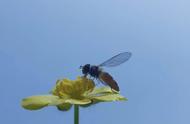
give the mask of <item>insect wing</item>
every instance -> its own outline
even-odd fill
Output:
[[[119,91],[119,87],[117,83],[109,73],[105,72],[101,72],[99,76],[100,81],[104,84],[109,86],[113,89],[117,91]]]
[[[112,67],[117,66],[127,61],[127,59],[128,61],[132,54],[133,53],[128,52],[124,52],[119,54],[115,56],[114,56],[101,64],[98,66]]]

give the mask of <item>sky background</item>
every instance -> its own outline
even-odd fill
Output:
[[[36,111],[28,111],[19,106],[22,98],[33,95],[45,94],[49,92],[54,85],[57,79],[66,78],[74,79],[81,74],[78,66],[88,63],[95,64],[99,64],[111,57],[121,52],[129,51],[133,54],[130,60],[123,65],[113,68],[105,68],[117,81],[120,87],[121,94],[130,99],[126,102],[101,103],[85,109],[81,109],[80,114],[80,124],[165,124],[189,124],[190,106],[190,19],[190,0],[87,0],[11,0],[0,0],[0,100],[0,124],[73,124],[73,109],[67,112],[60,112],[54,107],[49,107]]]

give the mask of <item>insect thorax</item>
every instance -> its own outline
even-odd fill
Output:
[[[90,66],[89,74],[93,77],[98,78],[101,70],[100,69],[98,66]]]
[[[101,71],[101,68],[100,67],[88,64],[87,64],[83,66],[82,71],[84,75],[87,75],[88,74],[93,77],[98,78]]]

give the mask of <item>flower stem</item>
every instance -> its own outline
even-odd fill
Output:
[[[76,105],[75,103],[74,108],[74,124],[79,124],[79,105]]]

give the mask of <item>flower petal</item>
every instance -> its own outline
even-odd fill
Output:
[[[99,87],[101,88],[96,88],[89,94],[95,95],[100,94],[113,93],[114,93],[111,88],[107,87]]]
[[[62,79],[64,80],[58,80],[56,83],[56,87],[54,88],[52,93],[57,96],[64,98],[70,95],[71,93],[72,95],[73,89],[73,84],[71,80],[67,79]]]
[[[85,107],[90,107],[91,106],[99,103],[99,101],[95,100],[97,101],[93,100],[92,99],[91,103],[86,104],[82,105],[79,105],[82,107],[87,108]]]
[[[91,100],[89,99],[81,99],[83,100],[75,99],[66,99],[65,102],[66,103],[74,104],[83,105],[91,103]]]
[[[37,110],[49,105],[58,105],[64,102],[64,101],[59,98],[58,96],[48,95],[41,95],[37,96],[33,96],[25,98],[22,100],[22,107],[29,110]]]
[[[90,92],[94,89],[95,85],[94,81],[85,77],[77,77],[77,81],[76,79],[74,85],[75,92],[81,94],[81,95],[85,93],[86,92]]]
[[[118,94],[106,94],[108,95],[96,96],[92,97],[92,98],[95,102],[99,101],[97,102],[103,102],[116,101],[125,101],[128,99]]]
[[[82,98],[86,95],[83,95],[87,92],[91,92],[94,89],[95,85],[93,81],[93,80],[83,77],[79,77],[75,80],[71,80],[67,79],[57,80],[56,85],[53,89],[51,93],[54,95],[59,96],[61,98],[66,99],[70,98],[79,99],[84,99]]]

